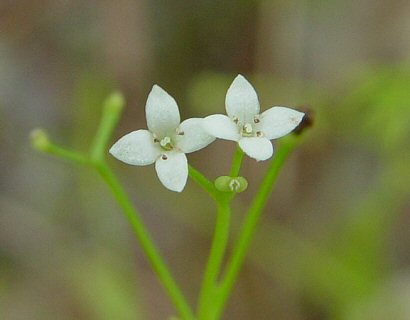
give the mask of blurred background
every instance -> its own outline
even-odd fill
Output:
[[[324,1],[316,0],[224,0],[149,0],[94,1],[0,0],[0,318],[7,320],[85,319],[89,320],[134,319],[166,319],[175,312],[146,261],[119,209],[106,187],[94,172],[36,152],[30,148],[28,136],[33,127],[45,127],[55,142],[83,152],[87,151],[99,120],[102,100],[114,89],[121,89],[127,100],[127,106],[112,141],[133,130],[146,127],[144,109],[146,98],[154,82],[166,89],[179,103],[182,119],[224,112],[224,99],[227,88],[238,73],[244,74],[257,89],[263,110],[274,105],[299,107],[309,104],[316,114],[315,128],[306,133],[304,142],[285,165],[257,232],[223,319],[358,320],[410,320],[410,314],[410,96],[410,2],[403,0]],[[168,192],[157,180],[153,166],[132,168],[110,157],[109,162],[120,177],[190,302],[195,304],[216,215],[206,195],[191,181],[182,194]],[[234,144],[218,140],[208,148],[188,156],[190,163],[213,179],[228,172]],[[268,164],[246,159],[242,173],[249,180],[250,188],[236,200],[232,234],[238,230],[245,211]]]

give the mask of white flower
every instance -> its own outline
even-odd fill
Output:
[[[128,164],[141,166],[153,164],[155,161],[155,167],[158,177],[164,186],[173,191],[181,192],[185,186],[188,175],[188,165],[185,153],[193,152],[203,148],[212,142],[215,138],[207,134],[202,127],[203,119],[197,118],[188,119],[180,123],[180,115],[176,101],[168,93],[158,86],[154,85],[148,97],[145,110],[148,128],[150,130],[139,130],[129,133],[121,138],[113,145],[109,151],[116,158]]]
[[[269,159],[273,153],[273,147],[270,140],[282,137],[290,132],[298,126],[305,114],[289,108],[276,106],[271,108],[260,114],[260,106],[256,92],[252,86],[242,75],[238,75],[234,80],[228,90],[225,103],[228,116],[219,114],[209,116],[204,119],[204,128],[210,134],[218,138],[228,140],[237,141],[241,149],[249,156],[259,161]]]

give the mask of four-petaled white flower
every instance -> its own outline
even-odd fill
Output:
[[[154,85],[148,97],[146,105],[146,115],[148,130],[140,130],[134,131],[124,136],[115,143],[111,148],[109,152],[118,159],[128,164],[141,166],[153,164],[155,161],[155,167],[158,177],[164,186],[173,191],[181,192],[185,186],[188,175],[188,165],[185,153],[190,153],[201,149],[211,143],[216,138],[207,134],[204,130],[202,125],[203,119],[199,118],[194,118],[188,119],[180,123],[180,116],[178,107],[176,101],[168,93],[158,86]]]
[[[228,140],[237,141],[241,149],[249,156],[259,161],[269,159],[273,153],[273,147],[270,140],[282,137],[290,132],[298,126],[305,114],[289,108],[276,106],[271,108],[260,114],[260,107],[256,91],[252,86],[242,75],[238,75],[234,80],[228,90],[225,103],[228,116],[219,114],[209,116],[204,119],[204,128],[210,134],[218,138]]]

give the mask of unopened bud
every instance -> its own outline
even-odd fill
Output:
[[[47,150],[51,144],[46,132],[42,129],[38,128],[33,130],[30,134],[30,137],[31,143],[33,147],[34,148],[39,151],[47,151]]]
[[[122,110],[125,104],[125,100],[124,97],[121,92],[117,91],[115,91],[108,96],[105,101],[104,104],[105,109],[117,113]]]
[[[248,184],[247,180],[245,178],[241,177],[219,176],[215,181],[215,186],[219,191],[226,192],[233,192],[238,193],[242,192],[247,189]]]

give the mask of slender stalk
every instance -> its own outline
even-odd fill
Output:
[[[195,318],[181,291],[172,276],[154,244],[141,219],[138,213],[126,195],[125,191],[113,173],[103,161],[96,162],[91,160],[85,156],[75,152],[60,147],[48,142],[47,148],[43,148],[41,151],[70,161],[77,164],[90,166],[95,168],[109,187],[118,203],[123,210],[123,212],[132,228],[133,231],[151,265],[181,316],[185,320],[194,320]]]
[[[197,310],[198,319],[203,320],[210,320],[211,315],[214,311],[216,306],[214,297],[216,293],[218,281],[229,237],[230,211],[230,202],[235,194],[231,192],[221,192],[216,189],[214,185],[199,172],[190,166],[189,171],[190,177],[200,185],[203,189],[209,193],[216,203],[218,208],[216,225],[208,260],[205,270],[199,295]],[[230,176],[234,177],[238,176],[244,154],[238,146],[234,155]]]
[[[127,196],[125,191],[113,173],[106,164],[104,160],[108,143],[114,129],[119,120],[125,102],[123,97],[120,93],[116,92],[108,97],[104,103],[102,117],[91,148],[90,154],[96,168],[100,175],[110,188],[114,196],[121,207],[132,229],[152,267],[158,276],[161,282],[183,319],[188,320],[194,319],[194,315],[171,274],[165,262],[162,258],[158,250],[155,246],[138,213]]]
[[[203,174],[190,165],[189,166],[189,175],[192,180],[193,180],[201,187],[216,201],[217,201],[219,194],[218,196],[218,191],[215,187],[213,183],[206,178]]]
[[[109,187],[118,203],[122,209],[132,229],[152,267],[153,268],[181,316],[185,320],[191,320],[195,319],[194,315],[166,265],[154,244],[139,215],[126,195],[125,191],[113,173],[103,161],[95,166],[97,170]]]
[[[93,142],[91,147],[90,156],[93,161],[102,161],[105,157],[106,152],[108,143],[117,124],[120,118],[121,112],[124,106],[125,102],[122,94],[118,92],[114,92],[104,101],[103,108],[102,116]]]
[[[50,143],[47,148],[47,149],[43,150],[43,152],[65,159],[79,165],[91,165],[91,161],[90,160],[87,156],[74,151],[72,151]]]
[[[215,303],[218,305],[213,316],[208,319],[218,319],[222,313],[227,300],[230,294],[244,260],[248,248],[260,217],[266,204],[280,170],[290,154],[296,148],[299,138],[290,136],[283,139],[279,148],[273,159],[266,175],[249,209],[247,214],[231,257],[226,268],[226,271],[220,284],[218,293],[216,297],[217,302]]]
[[[199,296],[197,314],[198,312],[198,319],[208,320],[208,312],[214,308],[210,307],[213,305],[213,295],[220,271],[225,253],[229,237],[230,209],[229,200],[223,200],[218,202],[218,206],[217,219],[213,239],[207,264],[202,282],[201,290]]]
[[[230,174],[231,177],[237,177],[240,171],[241,166],[244,155],[244,153],[237,144],[236,148],[235,153],[234,155],[231,169]]]

